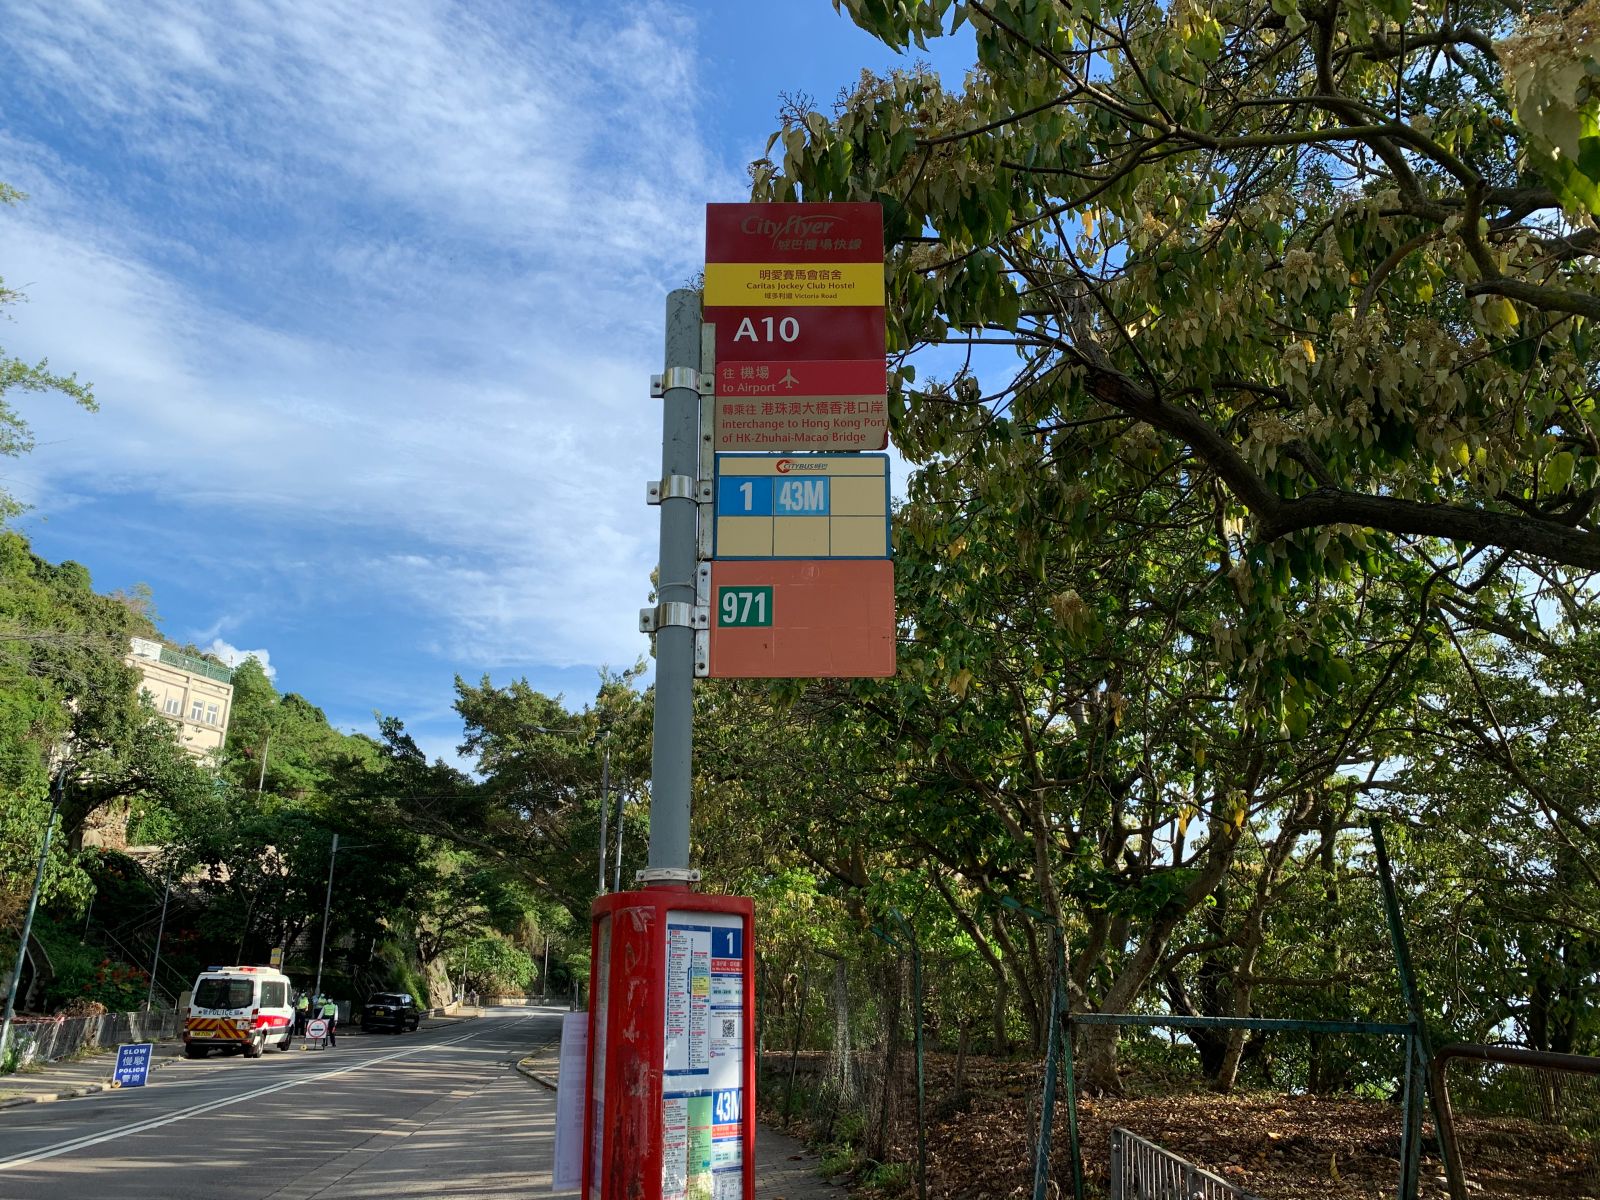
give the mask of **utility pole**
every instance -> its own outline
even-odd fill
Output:
[[[152,1009],[163,936],[170,894],[170,877],[171,869],[169,865],[165,877],[161,913],[150,974],[150,979],[145,1008],[146,1013]]]
[[[612,891],[621,891],[621,883],[624,837],[624,790],[619,788],[616,795],[614,813],[614,822],[616,833],[616,847]]]
[[[697,481],[700,475],[701,402],[700,385],[702,333],[700,292],[678,288],[667,297],[665,370],[662,377],[663,421],[658,602],[653,614],[646,610],[656,635],[656,673],[652,751],[652,793],[647,865],[643,878],[647,884],[680,884],[694,880],[689,870],[693,700],[698,517]]]
[[[610,752],[609,735],[607,735],[606,744],[603,754],[601,787],[600,812],[599,860],[597,894],[602,895],[606,894],[606,873],[608,853],[607,826],[606,819],[609,800],[609,774]]]
[[[272,731],[269,727],[263,748],[258,780],[257,792],[259,796],[264,791],[264,779],[269,754]]]
[[[548,933],[546,933],[544,939],[543,963],[540,976],[542,998],[547,1001],[549,997],[549,987],[548,976],[550,940]]]
[[[67,764],[63,763],[56,777],[54,795],[36,868],[35,878],[21,933],[19,945],[9,985],[3,1016],[0,1020],[0,1064],[4,1063],[14,1019],[17,992],[38,901],[54,828],[64,794]]]
[[[321,982],[325,952],[334,868],[339,842],[339,834],[333,833],[323,914],[318,963],[313,992],[313,998],[321,997]]]

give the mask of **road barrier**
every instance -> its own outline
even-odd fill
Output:
[[[62,1016],[39,1019],[18,1018],[13,1027],[9,1062],[0,1066],[0,1073],[18,1070],[34,1064],[58,1061],[82,1050],[109,1048],[128,1042],[153,1042],[176,1037],[180,1028],[179,1016],[173,1009],[69,1018]]]
[[[1114,1128],[1111,1135],[1110,1178],[1109,1200],[1260,1200],[1252,1193],[1246,1192],[1125,1129]]]

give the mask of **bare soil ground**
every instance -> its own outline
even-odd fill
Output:
[[[1089,1197],[1105,1195],[1111,1128],[1119,1125],[1267,1200],[1394,1200],[1399,1176],[1399,1106],[1374,1101],[1260,1093],[1227,1097],[1195,1093],[1081,1099],[1079,1107],[1082,1151]],[[928,1193],[931,1200],[1014,1200],[1031,1196],[1033,1144],[1037,1133],[1041,1072],[1037,1064],[969,1059],[963,1093],[954,1090],[953,1061],[935,1056],[928,1065]],[[1600,1162],[1561,1133],[1523,1120],[1457,1118],[1474,1200],[1577,1200],[1600,1197]],[[889,1160],[916,1164],[915,1079],[901,1074]],[[1072,1196],[1066,1106],[1058,1102],[1052,1159],[1052,1200]],[[1424,1132],[1422,1196],[1446,1197],[1443,1169],[1429,1125]],[[790,1123],[791,1132],[816,1138],[826,1115],[807,1112]],[[781,1083],[763,1096],[763,1114],[771,1118],[784,1097]],[[855,1195],[872,1194],[873,1188],[854,1187]]]

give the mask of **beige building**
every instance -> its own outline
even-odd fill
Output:
[[[216,663],[171,649],[151,640],[133,637],[126,662],[143,673],[142,693],[157,710],[178,726],[181,745],[190,753],[201,758],[223,747],[230,715],[232,698],[231,670]]]

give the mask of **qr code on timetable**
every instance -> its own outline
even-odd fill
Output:
[[[725,1039],[734,1039],[737,1035],[737,1018],[722,1018],[722,1037]]]

